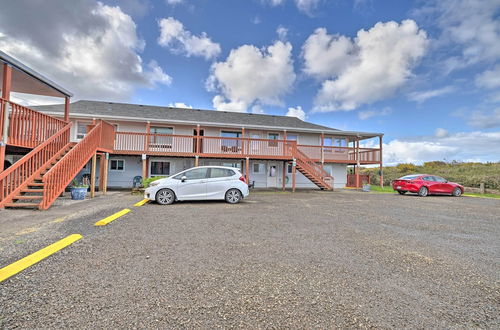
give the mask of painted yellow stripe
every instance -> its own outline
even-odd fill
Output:
[[[0,282],[1,282],[20,272],[44,259],[58,251],[64,248],[81,239],[83,236],[79,234],[73,234],[50,245],[36,252],[5,267],[0,269]]]
[[[138,207],[143,205],[149,202],[149,199],[144,199],[134,204],[134,206]]]
[[[96,226],[102,226],[106,225],[120,217],[130,212],[132,210],[128,209],[124,209],[116,213],[101,220],[96,222],[95,225]]]

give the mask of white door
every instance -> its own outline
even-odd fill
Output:
[[[207,180],[207,199],[225,199],[225,194],[231,187],[231,183],[235,174],[235,172],[231,170],[227,169],[219,168],[210,168],[209,178]]]
[[[181,175],[186,177],[185,181],[179,180],[176,194],[178,199],[183,200],[191,200],[206,199],[207,185],[207,168],[200,168],[187,171]]]
[[[278,163],[268,163],[267,172],[267,187],[270,188],[277,188],[278,186]]]

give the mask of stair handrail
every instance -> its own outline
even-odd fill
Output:
[[[299,150],[296,144],[292,144],[291,147],[291,151],[292,155],[295,159],[301,163],[300,165],[313,175],[319,179],[331,189],[333,187],[325,180],[332,179],[332,176],[322,168],[322,166],[317,165],[313,160],[309,158],[306,154]]]
[[[29,182],[42,172],[43,169],[68,145],[70,138],[71,123],[67,123],[63,128],[36,147],[4,171],[0,173],[0,207],[11,201],[14,196],[27,186]]]
[[[52,204],[66,188],[73,179],[92,157],[99,147],[101,142],[101,137],[103,122],[100,121],[88,132],[82,140],[78,143],[43,176],[42,181],[44,185],[43,199],[40,205],[40,209],[48,209]]]

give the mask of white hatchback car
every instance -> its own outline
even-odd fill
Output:
[[[145,191],[145,198],[151,200],[156,200],[159,204],[166,205],[171,204],[175,201],[192,200],[225,200],[229,203],[236,204],[249,195],[249,189],[247,184],[245,178],[237,168],[216,166],[201,166],[185,170],[170,177],[153,181]]]

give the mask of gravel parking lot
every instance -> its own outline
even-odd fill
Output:
[[[166,206],[150,204],[135,208],[131,197],[117,200],[105,210],[101,208],[23,236],[24,243],[16,244],[14,239],[4,241],[0,253],[1,267],[70,234],[81,233],[85,238],[0,284],[0,327],[9,328],[183,328],[232,327],[259,328],[291,327],[430,328],[500,328],[500,201],[491,199],[413,196],[339,191],[333,192],[313,192],[283,193],[257,192],[239,205],[229,205],[222,202],[187,202]],[[105,227],[94,227],[93,223],[125,207],[133,211]]]

